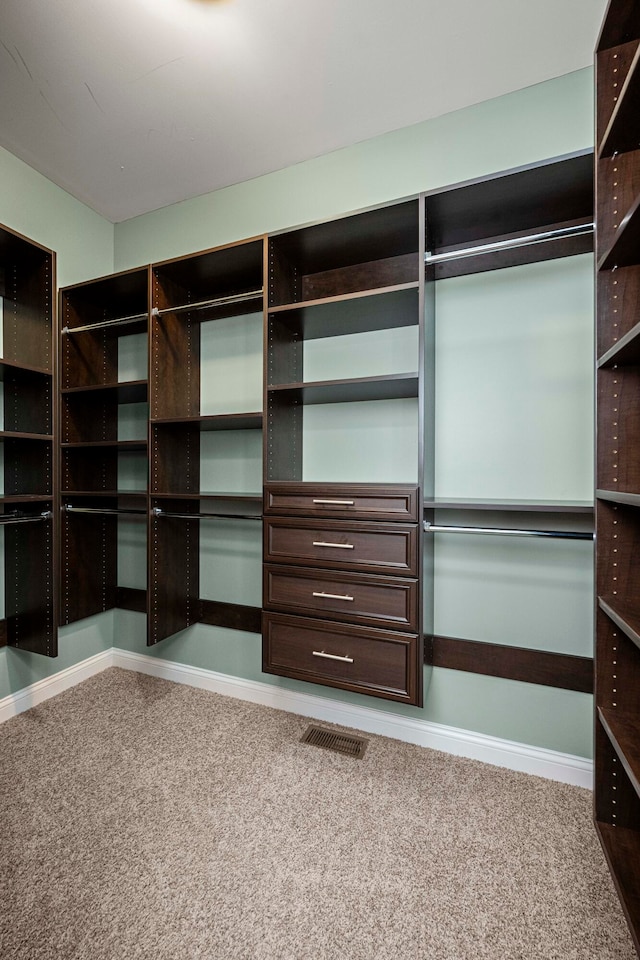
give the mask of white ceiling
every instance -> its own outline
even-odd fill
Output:
[[[607,0],[100,0],[0,0],[0,144],[113,222],[309,159],[323,153],[584,67],[592,62],[593,50]]]

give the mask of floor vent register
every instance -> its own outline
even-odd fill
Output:
[[[310,725],[302,737],[300,742],[308,744],[357,758],[363,758],[369,740],[363,738],[340,733],[314,725]]]

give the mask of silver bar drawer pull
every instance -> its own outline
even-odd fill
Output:
[[[353,658],[346,656],[342,656],[334,655],[327,653],[323,651],[313,651],[312,654],[314,656],[343,662],[352,663],[354,662]]]
[[[314,504],[331,505],[338,505],[353,506],[356,502],[353,500],[327,499],[314,498],[312,501]]]
[[[322,592],[316,592],[314,591],[312,595],[315,597],[338,600],[349,601],[353,602],[354,597],[349,595],[339,595],[330,593]]]
[[[331,542],[313,541],[312,544],[314,546],[331,548],[348,549],[354,549],[354,545],[350,544],[337,543]]]

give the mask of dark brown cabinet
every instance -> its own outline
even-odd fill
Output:
[[[57,656],[57,573],[55,560],[57,539],[55,469],[57,461],[55,407],[55,343],[53,337],[55,309],[55,254],[6,228],[0,226],[0,303],[2,322],[2,355],[0,371],[4,409],[4,423],[0,435],[0,449],[3,462],[0,521],[4,545],[4,617],[0,622],[0,642],[29,651],[51,656]]]
[[[640,441],[640,117],[640,3],[611,0],[596,51],[597,150],[596,161],[597,337],[597,417],[596,584],[597,590],[595,760],[594,814],[597,830],[637,948],[640,954]]]

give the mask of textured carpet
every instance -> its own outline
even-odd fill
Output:
[[[198,958],[269,960],[557,960],[633,960],[635,954],[590,821],[591,795],[584,790],[372,736],[364,760],[353,759],[298,743],[307,719],[113,668],[0,727],[0,956],[5,960],[194,960]]]

